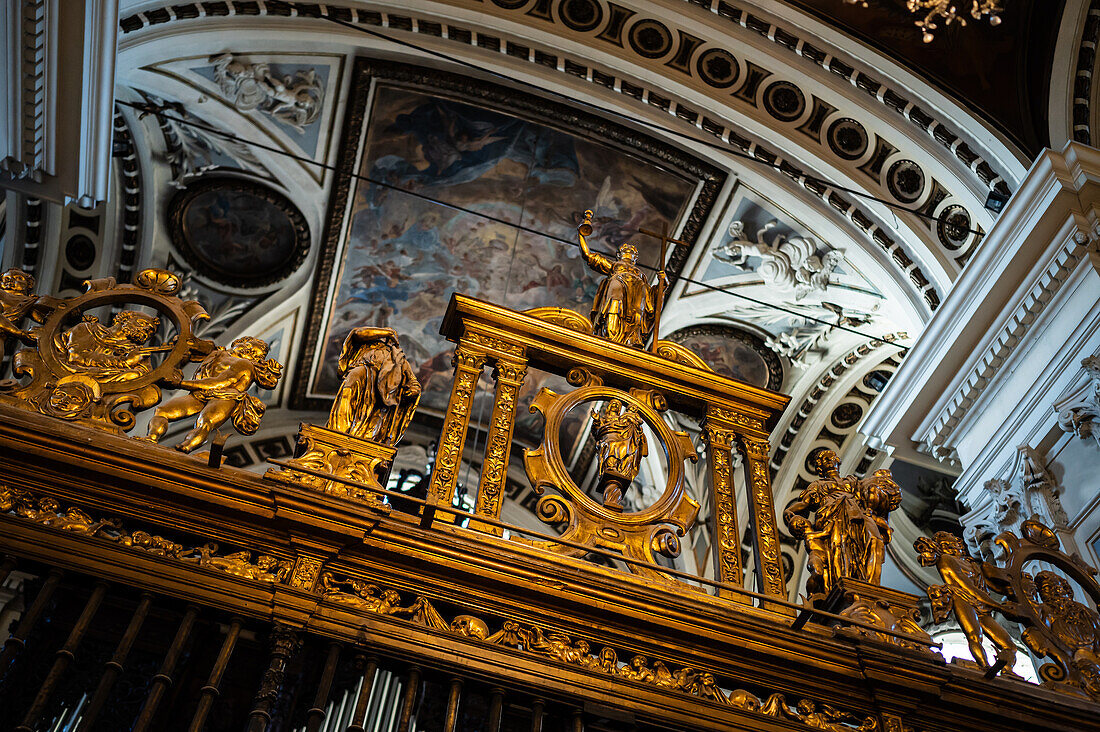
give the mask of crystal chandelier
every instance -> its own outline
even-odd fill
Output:
[[[966,26],[965,3],[970,2],[969,16],[979,21],[988,15],[990,24],[996,26],[1002,21],[999,15],[1003,10],[999,0],[906,0],[907,8],[914,13],[925,13],[924,17],[914,22],[922,30],[922,39],[926,44],[934,39],[933,31],[939,27],[936,21],[941,21],[945,27],[956,21],[961,26]],[[868,0],[844,0],[849,4],[857,4],[868,8]],[[959,5],[963,6],[963,10],[959,11]]]

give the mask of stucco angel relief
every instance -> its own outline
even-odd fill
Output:
[[[755,270],[768,287],[784,293],[794,293],[795,299],[800,300],[813,293],[824,293],[830,282],[830,276],[844,258],[843,251],[825,247],[824,255],[818,256],[819,244],[810,237],[793,236],[789,237],[776,233],[768,239],[768,235],[779,223],[773,219],[756,232],[754,240],[749,240],[746,235],[744,222],[734,221],[728,229],[732,240],[714,250],[715,258],[739,267],[746,267],[749,258],[761,259]]]

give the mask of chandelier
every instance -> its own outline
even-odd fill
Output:
[[[911,13],[925,13],[924,17],[914,22],[922,30],[922,39],[926,44],[934,39],[933,31],[939,27],[937,21],[941,21],[945,27],[956,21],[961,26],[966,26],[965,3],[970,2],[969,16],[979,21],[988,15],[990,24],[995,26],[1001,23],[999,13],[1004,11],[999,0],[906,0],[907,7]],[[868,8],[868,0],[844,0],[849,4],[857,4]],[[959,10],[959,5],[963,6],[963,11]]]

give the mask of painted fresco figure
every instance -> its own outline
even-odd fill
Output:
[[[361,327],[353,330],[345,339],[339,360],[339,370],[343,378],[326,426],[330,429],[392,447],[399,442],[410,422],[420,399],[422,389],[399,344],[396,331],[387,327]]]
[[[638,250],[633,244],[623,244],[618,251],[618,258],[614,260],[590,250],[586,238],[592,231],[591,220],[593,213],[586,210],[584,222],[578,227],[580,247],[588,267],[605,276],[599,285],[593,304],[591,316],[595,335],[606,338],[616,343],[642,348],[654,328],[658,299],[665,282],[664,272],[658,273],[658,281],[653,287],[637,264]]]
[[[642,427],[642,419],[637,407],[629,406],[623,412],[621,400],[611,398],[600,412],[593,411],[592,416],[597,443],[597,456],[599,475],[599,485],[603,490],[605,507],[618,511],[622,510],[622,494],[636,477],[639,471],[641,459],[648,454],[648,446]]]
[[[169,423],[198,414],[195,426],[175,448],[189,453],[202,444],[213,431],[230,420],[239,433],[248,435],[254,434],[265,411],[265,405],[258,398],[246,393],[254,383],[265,389],[274,389],[281,375],[282,367],[276,360],[266,358],[270,347],[264,340],[246,336],[235,340],[228,349],[220,348],[209,354],[199,365],[192,380],[180,380],[178,387],[189,392],[174,397],[158,407],[150,421],[147,439],[156,443],[167,430]]]
[[[933,538],[921,537],[914,544],[922,566],[935,565],[945,584],[929,586],[927,592],[931,602],[934,620],[942,623],[948,619],[952,611],[963,631],[973,658],[984,671],[992,667],[981,641],[987,637],[996,649],[996,660],[1005,662],[1005,674],[1011,674],[1017,655],[1016,647],[1008,633],[992,615],[994,610],[1007,612],[1007,608],[991,596],[982,565],[969,554],[962,539],[948,532],[936,532]]]

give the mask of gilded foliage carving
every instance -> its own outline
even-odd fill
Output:
[[[478,494],[476,512],[487,515],[499,516],[504,485],[510,456],[517,397],[526,372],[526,365],[501,361],[497,365],[495,372],[497,383],[494,405],[487,442]]]
[[[741,550],[736,512],[736,500],[733,481],[731,451],[735,436],[732,431],[723,429],[708,422],[704,424],[703,437],[707,444],[707,451],[710,462],[712,487],[714,494],[719,577],[721,581],[740,585],[744,581],[741,560]]]
[[[639,655],[620,658],[620,652],[613,647],[604,645],[598,650],[587,640],[573,638],[562,632],[512,620],[500,620],[495,633],[487,620],[468,614],[457,614],[449,624],[428,598],[418,596],[408,605],[398,591],[383,588],[360,579],[348,577],[337,579],[332,572],[325,572],[320,580],[323,600],[376,615],[400,617],[422,626],[490,644],[508,647],[536,656],[625,680],[689,695],[772,717],[801,723],[812,729],[834,732],[872,732],[878,728],[876,718],[871,716],[863,718],[828,705],[805,699],[792,703],[787,701],[783,694],[773,693],[764,698],[746,690],[728,691],[721,686],[713,673],[691,667],[671,667],[664,661]]]
[[[254,557],[253,552],[245,551],[223,554],[219,552],[219,546],[212,542],[199,546],[187,546],[141,530],[124,529],[120,518],[94,519],[80,507],[72,506],[63,509],[56,499],[46,496],[37,496],[25,491],[0,485],[0,511],[40,525],[80,535],[103,539],[137,551],[178,560],[243,578],[265,582],[284,582],[292,571],[290,561],[263,554]]]
[[[786,596],[786,589],[781,567],[778,533],[769,476],[766,464],[768,453],[768,442],[764,440],[757,440],[742,438],[741,443],[743,447],[747,464],[752,510],[755,523],[757,544],[763,576],[763,585],[767,593],[778,596]]]
[[[469,421],[469,416],[475,390],[485,359],[484,353],[472,350],[461,345],[455,350],[454,361],[456,373],[431,482],[432,495],[448,503],[454,491]]]

